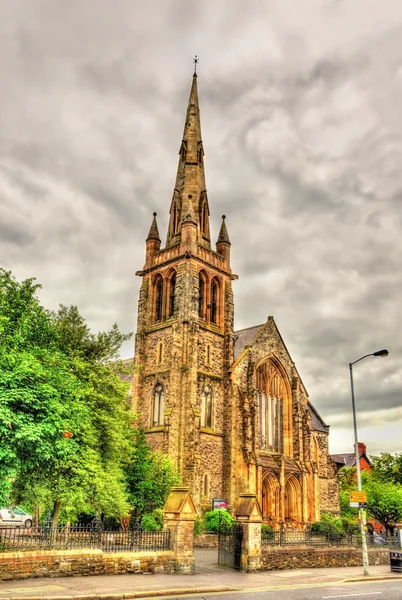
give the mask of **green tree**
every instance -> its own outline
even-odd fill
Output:
[[[31,279],[18,283],[9,272],[0,269],[0,497],[2,503],[7,502],[11,483],[19,472],[38,473],[48,464],[62,461],[76,451],[76,444],[71,445],[63,435],[64,431],[76,428],[85,417],[85,406],[73,401],[79,394],[79,383],[71,370],[70,362],[58,346],[56,332],[50,316],[39,303],[36,293],[39,286]]]
[[[50,505],[56,523],[62,506],[66,519],[74,519],[79,512],[96,511],[109,516],[121,516],[129,511],[123,462],[132,454],[132,432],[130,425],[133,418],[126,403],[127,384],[120,381],[113,361],[122,342],[131,336],[120,333],[116,325],[107,333],[92,334],[76,307],[61,307],[57,313],[50,313],[41,306],[36,294],[39,287],[32,279],[18,283],[8,271],[0,270],[0,491],[2,503],[6,501],[12,481],[14,497],[34,505],[40,502],[47,509]]]
[[[389,453],[381,453],[379,457],[373,457],[372,460],[373,470],[374,476],[378,481],[389,482],[400,485],[402,484],[402,453],[393,455]]]
[[[364,488],[367,492],[367,498],[368,504],[367,511],[370,516],[382,524],[386,529],[388,535],[392,534],[393,524],[402,520],[402,487],[393,483],[380,481],[374,477],[365,477]]]
[[[138,519],[145,513],[150,513],[155,509],[163,507],[172,487],[180,483],[180,479],[177,468],[171,459],[166,455],[160,452],[152,452],[151,448],[146,441],[144,432],[142,430],[134,431],[134,449],[127,463],[126,470],[126,475],[128,483],[129,495],[129,501],[133,509],[135,518]]]

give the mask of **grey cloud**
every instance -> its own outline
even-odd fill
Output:
[[[402,11],[393,0],[368,1],[363,15],[359,2],[303,2],[295,21],[293,1],[258,2],[251,6],[245,0],[161,3],[153,0],[144,4],[122,0],[91,3],[37,0],[0,5],[2,99],[0,110],[0,161],[4,168],[1,193],[2,226],[12,223],[0,236],[1,265],[12,269],[18,278],[36,276],[44,287],[40,296],[50,309],[62,302],[78,304],[94,329],[105,329],[117,320],[124,331],[134,330],[139,280],[133,273],[143,266],[146,235],[156,209],[161,236],[165,235],[192,71],[191,56],[199,53],[199,90],[213,241],[218,235],[221,214],[225,213],[232,245],[232,267],[240,278],[234,283],[237,328],[253,325],[273,315],[312,399],[325,420],[336,419],[331,436],[340,445],[343,429],[350,429],[348,362],[379,346],[389,346],[390,357],[356,368],[356,387],[367,411],[389,410],[390,428],[401,399],[402,377],[400,369],[402,317],[399,310],[402,287],[399,264],[402,219],[401,130],[398,109],[401,103],[400,70]],[[122,351],[125,356],[132,354],[132,341]],[[370,442],[378,451],[378,439]],[[397,438],[394,450],[402,449]]]

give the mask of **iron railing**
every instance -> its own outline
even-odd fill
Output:
[[[338,546],[361,547],[362,539],[360,534],[335,534],[333,533],[316,535],[309,530],[301,530],[303,531],[281,529],[267,532],[262,531],[262,547],[267,548],[273,546]],[[369,547],[383,548],[394,548],[399,547],[399,542],[397,537],[388,537],[384,534],[372,534],[366,533],[366,542]]]
[[[106,552],[132,552],[168,550],[170,546],[170,531],[166,530],[154,532],[148,532],[137,526],[126,530],[106,530],[97,524],[68,526],[62,525],[54,527],[46,525],[37,527],[25,528],[14,528],[0,527],[0,552],[40,550],[100,549]]]

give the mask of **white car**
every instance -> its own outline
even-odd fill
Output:
[[[28,528],[32,527],[32,515],[28,514],[20,508],[16,506],[12,506],[12,507],[0,509],[0,526],[5,527],[24,527]]]

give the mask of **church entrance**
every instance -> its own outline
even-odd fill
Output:
[[[275,524],[280,522],[280,485],[277,477],[273,472],[269,472],[263,477],[262,490],[262,505],[263,521]]]

